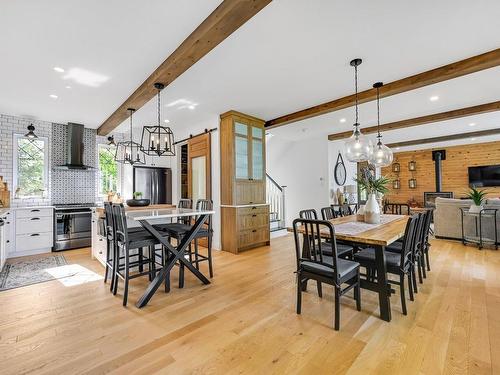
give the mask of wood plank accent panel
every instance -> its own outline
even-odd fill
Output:
[[[427,124],[430,124],[443,121],[465,117],[480,114],[492,112],[500,110],[500,101],[493,102],[444,112],[432,114],[410,119],[407,119],[380,125],[381,132]],[[331,134],[327,137],[331,141],[347,138],[352,135],[352,130]],[[371,127],[363,128],[362,131],[365,134],[377,133],[377,126],[373,126]]]
[[[382,98],[412,90],[469,74],[500,65],[500,48],[424,72],[398,80],[385,84],[380,90],[380,97]],[[266,122],[266,128],[273,128],[346,108],[353,106],[355,101],[355,95],[353,94],[289,114],[270,120]],[[376,89],[373,88],[359,93],[359,103],[365,103],[376,99]]]
[[[128,98],[98,129],[98,135],[107,135],[128,118],[127,108],[139,109],[157,94],[157,90],[152,86],[157,81],[167,86],[197,62],[271,2],[271,0],[224,0],[182,43]]]
[[[443,147],[405,152],[394,153],[395,161],[401,164],[401,171],[399,175],[401,182],[401,189],[394,189],[389,185],[390,191],[383,197],[393,203],[404,203],[413,198],[422,205],[424,192],[435,192],[434,162],[432,160],[432,150],[446,149],[446,160],[442,161],[442,191],[452,191],[456,198],[465,196],[468,189],[468,166],[481,166],[495,164],[500,164],[500,141],[484,143],[469,145],[463,145],[443,148]],[[408,180],[412,176],[412,172],[408,171],[408,163],[412,160],[416,161],[417,169],[413,174],[417,181],[417,189],[409,189]],[[500,197],[500,187],[487,187],[488,197]],[[382,169],[382,174],[394,178],[396,176],[390,166]]]
[[[444,136],[428,138],[402,142],[387,144],[387,146],[392,148],[397,147],[401,147],[432,143],[439,142],[464,139],[474,137],[480,137],[492,135],[500,134],[500,128],[495,129],[491,129],[480,131],[456,134]]]
[[[191,199],[193,198],[192,193],[192,169],[192,162],[193,158],[201,157],[205,157],[206,185],[205,189],[206,193],[205,199],[212,199],[211,186],[211,133],[205,133],[188,139],[188,195]],[[193,205],[197,204],[193,201]]]

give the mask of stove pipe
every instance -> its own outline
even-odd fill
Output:
[[[442,160],[446,160],[446,154],[445,150],[437,150],[432,152],[432,158],[435,163],[435,176],[436,192],[441,192],[442,186]]]

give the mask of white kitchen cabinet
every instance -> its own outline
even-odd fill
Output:
[[[106,239],[104,233],[104,224],[103,220],[97,212],[93,209],[92,220],[92,257],[98,260],[101,264],[105,265],[106,258],[107,252],[107,244]]]
[[[0,219],[2,219],[4,225],[0,226],[0,270],[2,269],[5,263],[10,246],[11,239],[10,238],[10,215],[11,215],[9,211],[3,211],[0,215]]]
[[[14,257],[38,254],[51,252],[54,244],[53,237],[54,232],[53,215],[53,207],[28,207],[26,208],[20,208],[10,211],[9,224],[8,228],[10,241],[7,253],[8,258]]]

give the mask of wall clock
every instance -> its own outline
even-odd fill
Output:
[[[339,152],[336,164],[334,168],[334,175],[335,181],[337,185],[342,186],[345,184],[346,180],[346,170],[344,162],[341,154]]]

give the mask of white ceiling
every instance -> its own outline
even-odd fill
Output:
[[[495,0],[390,1],[275,0],[163,91],[163,104],[182,103],[163,107],[163,117],[171,120],[170,125],[175,129],[209,122],[222,112],[235,109],[266,120],[353,93],[353,72],[348,61],[358,56],[363,59],[359,74],[360,90],[368,89],[377,80],[388,82],[498,48],[500,44],[500,2]],[[130,1],[51,1],[15,1],[2,6],[0,17],[0,44],[5,52],[0,62],[0,113],[31,115],[41,119],[62,122],[72,121],[84,123],[88,127],[98,127],[124,100],[143,81],[217,5],[220,1],[152,1],[139,3]],[[382,123],[479,104],[500,99],[500,68],[496,68],[383,99],[381,104]],[[353,121],[353,109],[351,108],[271,130],[275,136],[295,140],[350,129]],[[386,134],[388,142],[435,136],[448,132],[468,131],[468,118],[450,122],[416,127]],[[62,79],[63,74],[51,70],[55,65],[68,69],[77,67],[111,77],[98,88],[71,83],[72,89],[64,89],[68,82]],[[155,98],[135,114],[136,126],[155,121],[156,103]],[[376,120],[375,103],[361,105],[361,126],[373,126]],[[500,114],[478,115],[476,129],[499,127]],[[435,102],[428,101],[433,94],[441,98]],[[56,100],[48,97],[52,92],[60,97]],[[342,125],[338,120],[343,117],[347,120]]]

